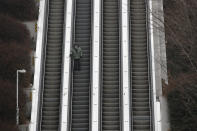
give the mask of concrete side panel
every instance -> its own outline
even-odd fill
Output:
[[[162,81],[163,79],[165,83],[168,84],[167,68],[166,49],[165,36],[164,19],[163,4],[163,0],[152,0],[152,11],[151,13],[153,17],[153,23],[152,21],[153,27],[153,32],[154,46],[154,50],[155,58],[154,56],[155,64],[155,69],[156,75],[155,73],[156,85],[156,90],[157,102],[158,100],[161,104],[160,103],[161,115],[161,127],[162,131],[168,131],[170,127],[169,119],[168,114],[168,107],[167,100],[162,94]]]
[[[163,0],[152,0],[153,6],[153,12],[152,10],[153,18],[154,35],[154,36],[156,44],[155,47],[157,48],[158,52],[157,54],[156,52],[156,61],[159,67],[161,68],[158,67],[158,71],[159,69],[161,73],[160,72],[161,79],[163,79],[164,80],[166,84],[168,84],[167,69],[166,51],[165,36],[164,19],[163,4]]]

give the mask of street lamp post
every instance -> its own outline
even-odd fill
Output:
[[[18,102],[19,104],[18,99],[18,83],[19,73],[26,73],[26,70],[24,69],[20,70],[17,70],[17,74],[15,75],[17,75],[16,80],[16,124],[19,125],[19,105]]]

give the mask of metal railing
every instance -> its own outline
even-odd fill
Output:
[[[123,120],[122,116],[123,118],[122,109],[121,107],[123,107],[122,96],[123,96],[122,89],[122,73],[121,75],[122,71],[122,60],[121,58],[122,54],[120,53],[122,53],[121,49],[122,51],[121,40],[122,37],[121,36],[121,32],[122,18],[121,20],[122,16],[122,12],[121,14],[122,10],[122,6],[120,6],[121,4],[121,0],[118,0],[118,15],[119,13],[118,18],[119,22],[118,26],[120,27],[118,27],[119,31],[118,34],[119,32],[118,36],[119,34],[119,119],[120,131],[122,130],[122,120]]]
[[[72,129],[72,106],[73,92],[73,63],[74,65],[73,60],[71,60],[71,66],[70,81],[70,102],[69,107],[70,105],[70,109],[69,113],[70,111],[69,116],[70,114],[69,119],[70,117],[69,124],[69,130],[71,131]],[[76,0],[74,0],[73,3],[73,8],[74,6],[73,11],[73,16],[74,14],[73,19],[72,33],[72,37],[73,36],[71,40],[72,40],[71,49],[72,51],[73,44],[75,41],[75,27],[76,13]]]
[[[101,0],[101,51],[100,55],[101,61],[101,66],[100,81],[100,130],[102,130],[102,110],[103,104],[102,106],[103,100],[103,1],[105,0]]]
[[[99,129],[97,130],[102,130],[102,111],[101,113],[102,109],[102,99],[103,93],[102,95],[103,91],[103,75],[102,77],[103,73],[103,58],[102,60],[103,56],[103,49],[102,51],[103,47],[103,43],[102,45],[103,41],[103,0],[99,1],[101,2],[100,5],[101,6],[100,9],[101,9],[100,12],[100,16],[101,14],[100,19],[100,23],[99,21],[100,25],[100,32],[99,30],[100,38],[100,44],[99,42],[100,48],[100,53],[99,51],[100,55],[99,53],[100,60],[100,64],[99,62],[100,68],[100,74],[99,78],[100,82],[99,85],[100,83],[100,88],[99,92],[100,91],[99,93],[100,97],[98,105],[100,106],[100,115],[97,115],[101,118],[98,118],[99,122],[99,126],[98,124]]]
[[[42,120],[42,115],[43,99],[44,84],[45,80],[44,82],[45,76],[45,68],[46,56],[47,40],[48,36],[47,38],[48,34],[48,24],[49,8],[49,0],[47,0],[47,10],[46,15],[47,13],[46,18],[46,27],[45,31],[46,30],[45,34],[45,38],[43,50],[42,63],[43,63],[42,66],[43,66],[42,69],[42,73],[41,73],[43,77],[42,78],[42,82],[41,80],[42,85],[40,87],[40,105],[39,103],[40,107],[39,105],[40,110],[39,108],[38,119],[38,127],[39,129],[37,130],[41,130]]]
[[[71,68],[70,81],[70,102],[69,103],[70,109],[69,113],[70,111],[69,116],[70,119],[69,120],[69,131],[73,130],[72,129],[72,105],[73,91],[73,70],[72,72],[73,68],[73,63],[71,60],[71,66],[70,70]]]
[[[91,97],[92,93],[91,95],[92,89],[91,90],[92,84],[92,58],[93,60],[92,51],[92,43],[91,45],[92,41],[92,34],[93,30],[92,32],[93,22],[93,16],[92,18],[93,14],[93,10],[92,6],[93,8],[93,4],[92,0],[90,0],[91,4],[90,3],[91,7],[90,6],[91,10],[90,8],[91,12],[91,16],[90,14],[91,20],[90,18],[91,23],[90,32],[90,41],[89,39],[90,44],[89,42],[90,48],[89,46],[90,52],[90,63],[89,67],[90,65],[89,74],[89,130],[91,130],[91,116],[92,112],[91,107]]]
[[[129,44],[130,42],[129,50],[129,54],[130,52],[129,57],[129,61],[130,65],[129,63],[130,77],[130,88],[131,86],[130,93],[130,103],[131,117],[131,130],[133,131],[133,120],[134,122],[133,117],[133,106],[132,103],[133,105],[132,98],[133,97],[132,94],[133,90],[132,89],[133,85],[132,87],[132,68],[131,53],[131,47],[132,49],[131,44],[131,36],[130,38],[131,34],[131,28],[130,15],[131,17],[130,12],[131,14],[130,10],[131,6],[130,8],[131,3],[130,5],[131,0],[128,1],[128,7],[129,5],[128,9],[129,19]]]
[[[90,79],[89,84],[89,93],[88,91],[89,95],[89,129],[91,129],[91,83],[92,79],[91,81],[92,75],[92,67],[91,69],[92,63],[92,57],[90,56],[90,67],[89,71],[90,69],[89,75],[90,73],[89,77],[89,81]],[[90,54],[91,56],[91,46],[90,48]],[[90,37],[90,42],[91,40],[91,35]]]
[[[148,9],[149,5],[147,1],[149,0],[145,0],[146,12],[146,24],[147,40],[147,51],[148,67],[148,78],[149,94],[149,103],[150,119],[150,130],[153,130],[153,117],[154,119],[153,115],[155,114],[152,114],[152,110],[154,113],[153,109],[154,110],[153,106],[154,106],[152,99],[152,85],[151,80],[152,76],[150,72],[151,72],[150,59],[151,54],[149,40],[149,24],[148,19],[149,21],[148,17],[149,19],[149,13]]]
[[[133,88],[132,83],[132,67],[131,54],[130,54],[129,55],[129,61],[130,65],[129,63],[130,77],[130,88],[131,86],[130,93],[130,105],[131,109],[130,107],[131,113],[131,130],[133,131],[134,130],[133,127],[133,121],[134,123],[133,115],[134,117],[133,112],[133,107],[132,103],[133,105],[132,98],[133,98],[132,93],[133,91],[132,86]],[[128,1],[129,9],[128,7],[129,11],[128,9],[129,19],[129,41],[130,45],[129,48],[129,52],[131,53],[132,48],[131,50],[132,47],[130,46],[132,45],[131,42],[131,36],[130,38],[131,34],[131,25],[130,18],[131,20],[130,15],[131,17],[130,12],[131,14],[130,10],[131,6],[130,7],[131,3],[130,5],[131,0]]]

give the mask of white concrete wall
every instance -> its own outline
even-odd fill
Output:
[[[164,21],[163,16],[163,0],[149,0],[149,28],[150,38],[151,48],[152,70],[152,74],[153,94],[154,103],[155,123],[155,127],[156,127],[155,131],[160,131],[160,130],[164,131],[168,131],[170,129],[169,128],[168,107],[166,99],[162,94],[162,78],[166,84],[168,83],[167,72],[166,50],[165,39]]]
[[[36,131],[38,117],[39,107],[38,108],[40,93],[40,89],[41,83],[40,81],[42,76],[41,75],[42,59],[43,51],[42,47],[43,49],[45,31],[44,27],[45,23],[45,15],[46,4],[47,0],[41,0],[40,3],[39,13],[38,24],[38,34],[36,46],[35,61],[35,70],[34,79],[33,88],[34,90],[32,92],[32,106],[31,117],[30,126],[29,130],[32,131]]]

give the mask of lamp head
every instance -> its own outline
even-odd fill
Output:
[[[26,70],[24,69],[20,70],[17,71],[21,73],[26,73]]]

